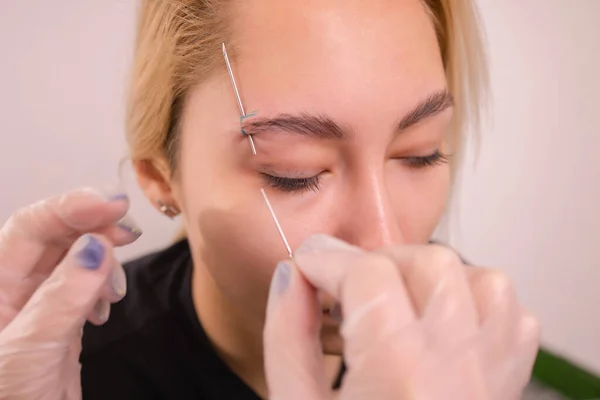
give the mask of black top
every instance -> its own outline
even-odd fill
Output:
[[[206,336],[194,309],[191,292],[192,260],[187,240],[183,240],[162,251],[154,253],[128,263],[124,265],[128,281],[128,293],[122,301],[112,306],[110,318],[106,324],[99,327],[88,324],[84,327],[83,346],[81,357],[82,369],[81,373],[83,400],[122,400],[150,399],[205,400],[258,400],[258,395],[237,376],[219,357]]]

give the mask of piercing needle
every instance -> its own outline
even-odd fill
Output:
[[[266,195],[265,191],[261,187],[260,191],[272,217],[279,233],[285,246],[289,256],[292,260],[293,256],[293,253],[285,235],[278,220],[270,203]]]
[[[231,82],[233,86],[236,98],[240,111],[242,120],[248,116],[245,112],[241,99],[230,62],[226,48],[225,43],[222,43],[222,48],[223,54],[227,67]],[[279,222],[264,190],[261,187],[260,191],[272,217],[290,258],[293,258],[293,253]],[[248,134],[247,133],[253,154],[257,154],[252,135]]]
[[[228,55],[225,45],[225,43],[222,43],[222,48],[223,54],[226,64],[230,78],[232,83],[236,98],[241,114],[242,118],[247,116],[244,109],[239,92],[235,79]],[[253,154],[255,155],[257,154],[254,142],[251,134],[247,134]]]

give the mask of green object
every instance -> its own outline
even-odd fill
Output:
[[[589,372],[577,366],[565,359],[553,354],[547,350],[541,349],[538,354],[533,372],[533,379],[536,381],[561,393],[572,400],[585,400],[600,399],[600,377],[596,376]]]

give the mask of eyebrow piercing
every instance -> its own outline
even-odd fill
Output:
[[[237,85],[235,79],[228,55],[225,44],[223,41],[222,45],[222,49],[227,68],[234,91],[237,102],[240,110],[241,116],[240,121],[252,115],[246,115],[241,99]],[[241,129],[243,134],[248,137],[252,152],[255,156],[257,154],[256,149],[252,135],[246,133],[242,127]]]
[[[249,136],[249,135],[243,127],[243,123],[244,119],[246,119],[252,117],[256,115],[257,111],[254,111],[244,116],[241,116],[240,118],[240,122],[241,130],[242,134]]]
[[[254,116],[256,112],[246,114],[242,103],[232,69],[224,42],[223,41],[222,46],[223,54],[234,91],[241,115],[240,120],[240,126],[244,119]],[[263,188],[261,188],[260,191],[269,211],[290,258],[293,259],[293,253],[277,217]],[[255,156],[257,154],[252,135],[247,133],[242,127],[241,132],[249,138],[249,142],[253,153]]]

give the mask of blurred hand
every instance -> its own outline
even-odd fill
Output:
[[[16,212],[0,230],[0,399],[81,399],[79,358],[81,347],[81,332],[86,319],[95,324],[103,324],[109,317],[110,303],[118,301],[126,294],[125,273],[113,256],[113,247],[128,244],[138,238],[141,232],[130,220],[122,218],[127,214],[128,201],[125,195],[103,196],[99,191],[85,189],[42,201]]]
[[[295,254],[295,265],[280,264],[273,278],[269,300],[264,338],[267,378],[271,400],[331,399],[332,394],[323,370],[323,360],[318,336],[321,314],[316,297],[316,290],[324,291],[339,301],[343,311],[342,335],[344,340],[344,354],[348,372],[338,395],[340,399],[497,400],[518,400],[530,377],[539,344],[539,323],[519,305],[510,280],[501,272],[489,269],[466,267],[452,250],[437,245],[415,246],[401,246],[374,253],[366,252],[328,236],[318,235],[308,239]]]

